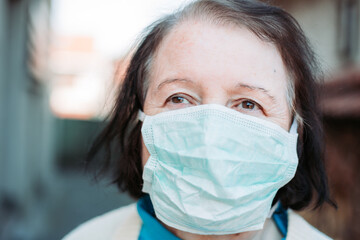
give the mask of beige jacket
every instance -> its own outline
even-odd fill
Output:
[[[138,214],[135,203],[115,210],[95,218],[81,225],[62,239],[64,240],[137,240],[139,235],[142,223],[141,219]],[[306,222],[301,216],[290,210],[288,212],[289,222],[287,240],[329,240],[331,239]],[[273,237],[266,236],[268,237],[263,236],[259,238],[262,240],[268,239],[273,240],[275,236],[271,234],[276,232],[274,223],[269,223],[264,227],[268,228],[268,232]],[[273,222],[270,218],[269,221]]]

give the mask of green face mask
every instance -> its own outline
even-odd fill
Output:
[[[144,168],[143,178],[144,182],[143,191],[149,194],[154,207],[157,218],[169,226],[188,232],[206,235],[217,235],[230,234],[261,229],[269,213],[274,196],[278,190],[292,179],[295,174],[298,162],[296,149],[297,143],[297,125],[295,120],[289,133],[272,122],[243,114],[222,105],[203,105],[165,112],[152,116],[143,116],[142,136],[150,156]]]

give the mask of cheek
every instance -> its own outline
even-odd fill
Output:
[[[147,149],[142,138],[141,139],[141,145],[142,143],[141,149],[141,153],[142,165],[143,169],[145,165],[148,160],[148,159],[150,156],[150,154]]]

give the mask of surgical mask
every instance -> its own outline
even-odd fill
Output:
[[[206,235],[216,235],[231,234],[262,229],[271,207],[272,202],[277,191],[292,179],[297,169],[298,159],[296,150],[297,138],[297,126],[295,120],[289,132],[271,122],[241,113],[221,105],[210,104],[169,111],[150,116],[141,113],[139,118],[143,121],[142,132],[143,140],[150,155],[143,172],[143,192],[149,193],[157,218],[168,226],[191,233]]]

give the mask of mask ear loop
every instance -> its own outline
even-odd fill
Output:
[[[297,133],[298,125],[296,119],[294,119],[289,131],[289,133],[293,134],[297,134],[298,132]]]
[[[144,122],[146,116],[145,113],[140,110],[139,111],[137,117],[139,121]]]

